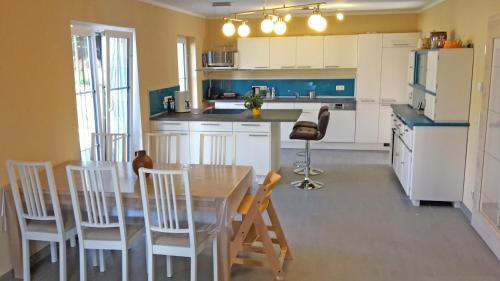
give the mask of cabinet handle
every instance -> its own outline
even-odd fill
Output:
[[[209,126],[219,126],[222,124],[214,123],[203,123],[200,125]]]
[[[361,102],[376,102],[376,100],[374,99],[364,99],[362,98],[358,100]]]
[[[256,66],[253,68],[258,69],[266,69],[270,67],[266,66]]]
[[[238,106],[242,106],[245,104],[241,103],[235,103],[233,105]]]
[[[262,125],[258,124],[241,124],[242,126],[251,127],[259,127]]]
[[[325,66],[325,68],[338,68],[341,66],[335,65],[329,65]]]
[[[170,123],[165,123],[165,125],[174,125],[178,126],[182,124],[180,123],[172,123],[168,122]]]
[[[393,43],[394,46],[409,46],[409,44],[407,43]]]
[[[263,135],[253,134],[249,134],[250,137],[268,137],[268,135]]]
[[[307,114],[312,112],[309,111],[302,111],[302,113],[306,113]]]
[[[312,66],[296,66],[299,68],[312,68]]]
[[[295,67],[296,66],[282,66],[279,68],[286,69],[291,69]]]

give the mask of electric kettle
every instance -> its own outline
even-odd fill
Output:
[[[175,108],[175,112],[180,112],[178,113],[186,112],[190,112],[191,110],[191,97],[190,92],[186,91],[176,91],[174,94]]]

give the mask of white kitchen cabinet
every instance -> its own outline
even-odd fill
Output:
[[[341,143],[354,143],[355,137],[355,132],[356,112],[353,110],[330,110],[330,117],[329,122],[326,133],[324,137],[320,142]]]
[[[383,48],[382,59],[381,88],[380,101],[384,103],[407,103],[408,101],[407,89],[408,83],[408,73],[409,65],[408,55],[412,48],[410,47],[393,47],[391,48]]]
[[[356,110],[356,128],[355,143],[378,143],[379,119],[379,104],[374,102],[368,103],[358,102]]]
[[[236,158],[236,165],[244,165],[253,166],[256,176],[265,176],[271,169],[271,134],[263,132],[235,132]]]
[[[239,69],[270,69],[270,39],[267,37],[255,37],[253,38],[238,38],[237,45],[238,43],[238,51]]]
[[[225,152],[225,163],[233,163],[234,145],[234,141],[233,132],[221,132],[207,131],[203,132],[197,131],[190,131],[190,142],[191,160],[191,164],[200,164],[201,140],[201,135],[211,135],[215,134],[220,135],[222,134],[230,136],[226,139]],[[204,146],[204,159],[210,159],[211,152],[210,149],[212,145],[210,139],[209,141],[205,141]]]
[[[270,69],[292,69],[296,67],[297,37],[270,37]]]
[[[425,96],[425,104],[424,115],[431,119],[432,120],[434,120],[436,116],[435,115],[436,102],[437,102],[436,98],[437,97],[432,94],[426,93]]]
[[[298,109],[302,110],[302,114],[300,116],[298,121],[303,121],[318,122],[318,117],[319,109],[321,108],[321,104],[319,103],[295,103],[294,105],[294,109]]]
[[[391,143],[392,131],[392,116],[391,118],[392,113],[392,109],[390,105],[391,104],[380,104],[379,111],[379,120],[378,139],[378,143]]]
[[[439,52],[437,51],[429,51],[427,55],[427,62],[426,83],[426,90],[431,91],[429,92],[436,93],[437,91],[437,80],[438,68]]]
[[[408,60],[407,84],[413,85],[415,82],[415,68],[416,52],[414,51],[410,51],[409,53]]]
[[[297,68],[302,69],[319,69],[324,67],[324,56],[323,58],[324,50],[324,36],[302,36],[297,38],[297,42],[296,61]]]
[[[380,97],[381,83],[382,59],[382,34],[363,34],[358,36],[358,66],[356,78],[356,100],[363,102],[378,102]]]
[[[404,190],[407,195],[411,194],[410,193],[411,182],[412,164],[412,153],[404,143],[405,142],[401,142],[401,151],[400,149],[401,154],[400,165],[401,165],[400,176],[400,180]]]
[[[159,133],[180,135],[180,145],[179,143],[180,152],[179,150],[180,163],[186,164],[190,164],[190,143],[189,122],[185,121],[151,121],[151,133]],[[175,155],[174,151],[171,152]],[[176,145],[174,142],[174,148]],[[177,155],[174,157],[178,157]]]
[[[324,68],[357,68],[357,63],[358,35],[341,35],[339,36],[324,36]]]
[[[215,108],[218,109],[245,109],[244,104],[244,102],[215,102]]]
[[[420,37],[420,33],[386,33],[384,34],[383,35],[383,47],[385,48],[398,47],[408,47],[413,48],[417,47],[418,40]]]
[[[393,159],[392,160],[392,167],[395,173],[399,180],[401,173],[401,165],[400,165],[402,158],[402,150],[401,152],[402,146],[402,142],[400,138],[396,135],[394,138],[394,140],[392,152]]]

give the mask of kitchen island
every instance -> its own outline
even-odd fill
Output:
[[[223,135],[228,137],[224,147],[227,162],[233,162],[239,165],[247,165],[252,166],[260,183],[269,170],[280,171],[280,145],[281,141],[280,130],[281,123],[296,122],[302,114],[302,110],[263,110],[260,117],[253,117],[248,110],[230,109],[215,109],[211,110],[196,110],[186,113],[179,113],[167,112],[151,116],[151,133],[180,134],[180,162],[187,164],[200,164],[201,145],[200,141],[203,135]],[[204,159],[209,157],[210,149],[204,149]]]

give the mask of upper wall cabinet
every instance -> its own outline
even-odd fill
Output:
[[[318,69],[324,67],[323,49],[324,49],[324,36],[304,36],[302,37],[297,37],[297,43],[296,60],[297,68],[302,69]]]
[[[382,34],[361,34],[358,39],[358,67],[356,81],[356,97],[358,101],[367,102],[378,102],[380,97],[381,79],[382,55]]]
[[[270,40],[270,69],[292,69],[296,67],[297,37],[271,37]]]
[[[358,63],[357,57],[358,41],[358,35],[347,35],[343,36],[324,36],[324,68],[356,68]]]
[[[391,47],[409,47],[413,48],[417,47],[418,40],[420,37],[420,33],[389,33],[387,34],[383,34],[383,46],[384,48]]]
[[[255,37],[253,38],[238,38],[237,45],[238,43],[239,63],[239,69],[270,69],[270,38],[266,37]]]

